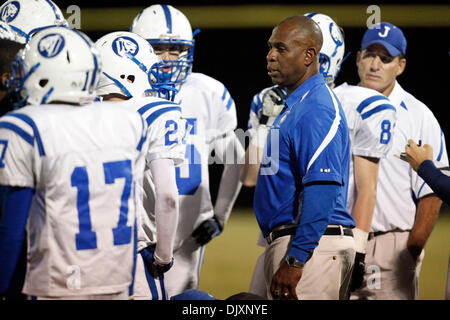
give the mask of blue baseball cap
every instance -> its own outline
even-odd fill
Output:
[[[375,43],[378,43],[384,46],[391,56],[395,57],[401,54],[406,55],[407,42],[401,29],[387,22],[384,22],[373,25],[365,32],[361,44],[361,48],[364,50],[371,45]]]
[[[171,297],[170,300],[216,300],[216,298],[206,292],[200,290],[194,289],[189,289],[177,295]]]

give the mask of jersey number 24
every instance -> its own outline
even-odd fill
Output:
[[[186,148],[185,157],[188,163],[185,168],[176,167],[176,181],[178,189],[180,195],[194,195],[202,180],[201,160],[201,156],[194,144],[186,144]],[[186,135],[197,135],[197,118],[186,118]],[[175,122],[166,122],[166,127],[171,129],[167,131],[165,139],[165,144],[168,145],[175,143],[176,141],[170,139],[170,135],[175,133],[177,129]],[[181,170],[185,169],[189,170],[187,176],[182,176]]]

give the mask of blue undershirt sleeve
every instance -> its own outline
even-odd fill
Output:
[[[317,246],[328,225],[329,220],[333,213],[338,195],[341,186],[334,183],[317,183],[313,184],[305,185],[303,193],[303,199],[300,218],[296,234],[292,240],[290,249],[288,255],[296,258],[300,262],[305,263],[312,254],[314,250]]]
[[[435,166],[433,162],[429,160],[426,160],[419,166],[418,171],[419,176],[425,181],[428,185],[436,194],[439,198],[447,204],[450,204],[450,177],[444,174],[437,168]]]
[[[32,188],[11,187],[8,188],[2,204],[3,211],[0,223],[0,293],[4,293],[8,288],[18,260],[21,251],[25,233],[25,228],[28,217],[34,191]]]

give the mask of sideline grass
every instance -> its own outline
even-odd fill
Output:
[[[206,291],[219,299],[223,299],[236,293],[248,290],[255,262],[259,255],[263,252],[263,248],[256,246],[259,230],[255,217],[250,209],[235,209],[232,214],[223,234],[211,241],[206,247],[203,267],[201,272],[199,289]],[[441,212],[441,213],[425,249],[425,256],[422,266],[419,284],[419,298],[423,300],[445,300],[445,292],[449,259],[450,239],[450,212]]]

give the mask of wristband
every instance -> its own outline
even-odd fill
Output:
[[[169,264],[173,261],[173,256],[168,262],[161,259],[157,254],[155,249],[155,252],[153,256],[153,260],[155,264],[159,266],[163,266]]]
[[[366,253],[366,247],[368,240],[368,235],[369,233],[362,230],[358,228],[354,228],[353,231],[354,238],[355,242],[355,246],[356,252],[365,253]]]

